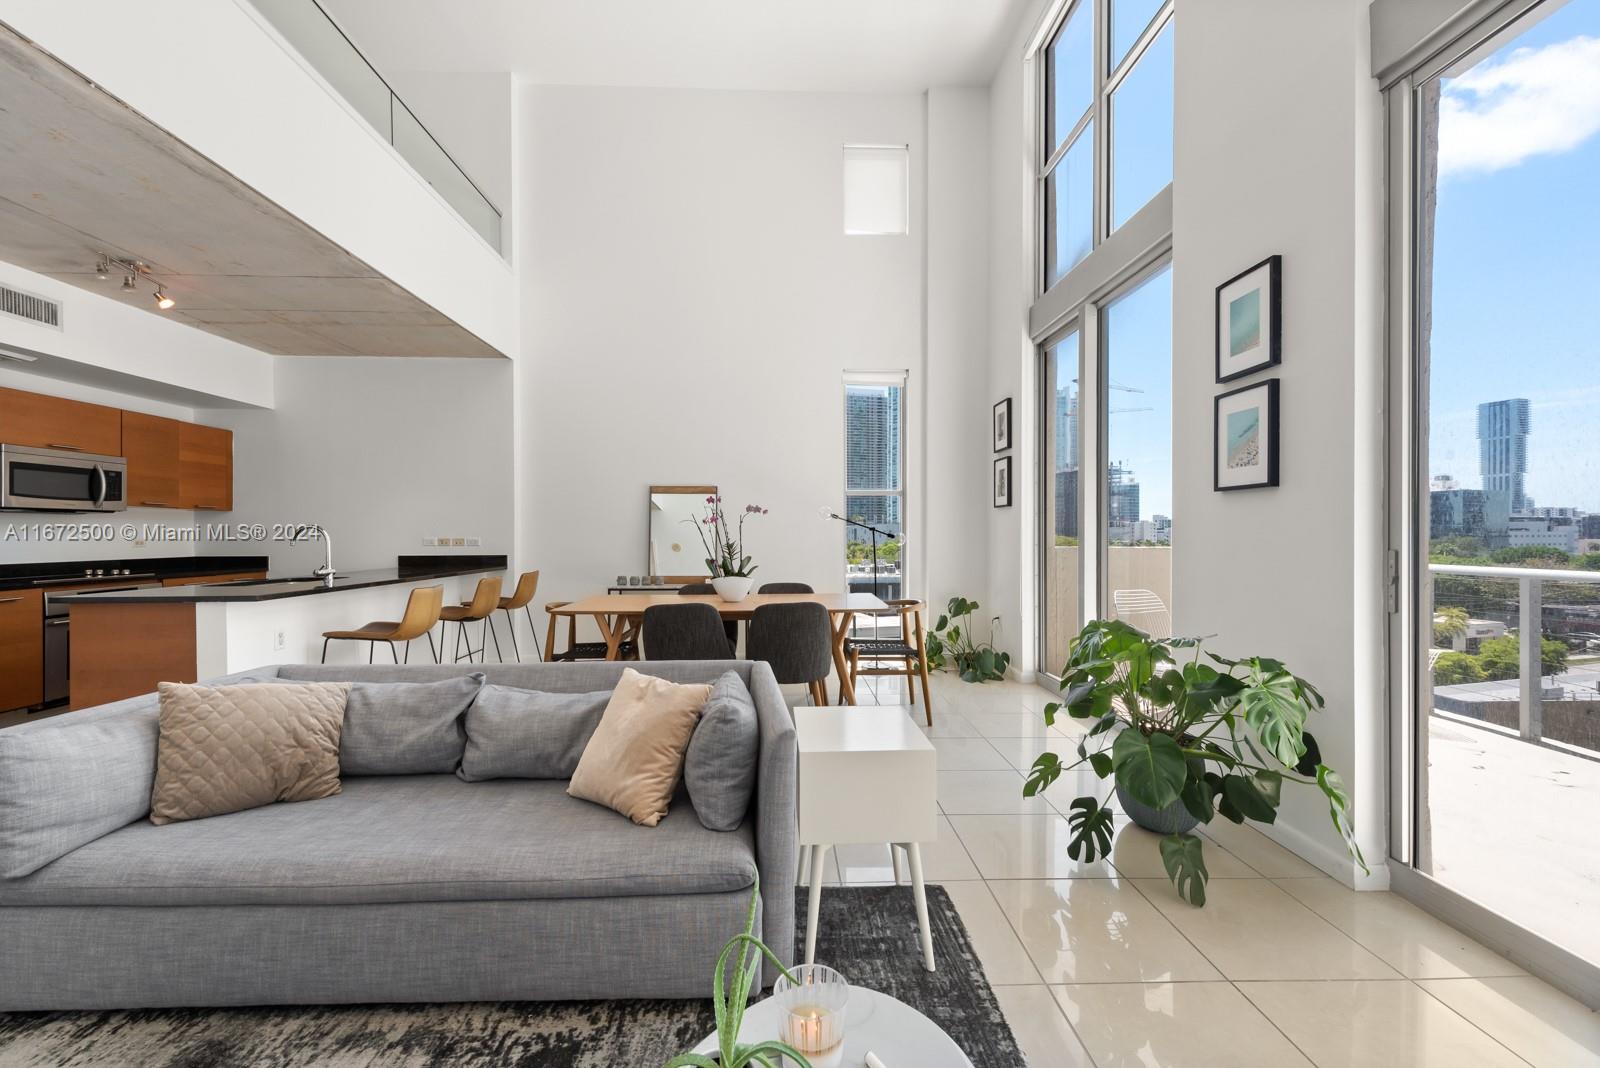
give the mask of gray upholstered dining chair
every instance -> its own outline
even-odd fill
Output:
[[[709,582],[687,584],[678,588],[677,595],[714,595],[716,591],[714,586]],[[737,621],[729,619],[723,622],[723,627],[729,644],[736,652],[738,645],[738,635],[739,625]]]
[[[807,684],[813,703],[820,706],[827,705],[826,680],[833,668],[831,632],[828,612],[822,604],[813,602],[760,605],[754,611],[748,628],[747,659],[767,661],[780,684]]]
[[[641,639],[645,659],[655,661],[711,660],[733,659],[734,651],[722,625],[723,621],[715,608],[705,603],[658,604],[647,607],[643,616]]]
[[[757,590],[757,594],[811,594],[815,592],[811,585],[799,582],[773,582],[764,584]]]

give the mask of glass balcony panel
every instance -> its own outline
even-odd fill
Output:
[[[390,105],[392,93],[385,81],[315,3],[304,0],[253,0],[254,5],[322,77],[382,135],[392,140]]]
[[[443,196],[453,209],[497,251],[501,246],[501,217],[469,180],[454,161],[401,101],[396,97],[394,108],[394,146],[418,174]]]

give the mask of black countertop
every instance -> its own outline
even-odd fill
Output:
[[[268,556],[211,556],[154,557],[0,564],[0,589],[41,588],[79,583],[123,581],[157,581],[173,578],[268,570]]]
[[[397,567],[338,573],[330,582],[307,575],[289,576],[269,574],[266,580],[248,580],[210,585],[178,586],[102,593],[88,592],[57,595],[53,601],[74,606],[96,604],[177,604],[254,602],[331,593],[501,570],[505,569],[507,561],[504,555],[467,556],[399,557]]]

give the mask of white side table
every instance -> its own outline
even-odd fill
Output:
[[[883,843],[904,848],[908,854],[925,968],[933,972],[935,965],[918,842],[937,839],[936,750],[909,717],[907,708],[886,706],[795,707],[798,748],[799,842],[810,849],[811,863],[805,961],[813,963],[826,850],[840,844]]]
[[[862,1065],[867,1052],[874,1052],[890,1068],[971,1068],[971,1062],[953,1040],[926,1016],[891,996],[853,985],[845,1012],[846,1030],[841,1059],[845,1066]],[[778,999],[770,997],[748,1008],[742,1020],[739,1039],[743,1045],[778,1038],[781,1024]],[[695,1052],[710,1053],[717,1048],[715,1033],[696,1047]]]

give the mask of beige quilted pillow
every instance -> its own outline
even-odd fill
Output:
[[[645,826],[656,826],[665,815],[681,775],[686,750],[712,687],[708,684],[676,684],[626,668],[607,705],[598,726],[585,747],[569,785],[568,795],[602,804]]]
[[[220,687],[160,682],[159,687],[159,739],[150,820],[157,825],[244,810],[276,802],[319,799],[340,793],[339,744],[349,683],[248,684]]]

